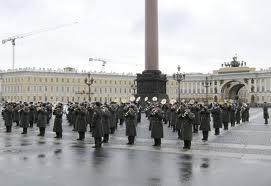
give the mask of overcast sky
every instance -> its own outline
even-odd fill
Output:
[[[102,70],[102,63],[88,63],[89,56],[107,59],[106,71],[124,72],[122,71],[139,72],[144,70],[144,0],[0,0],[0,39],[19,34],[70,23],[76,21],[80,23],[59,29],[34,35],[17,41],[16,52],[16,68],[27,67],[62,68],[68,66],[80,69],[93,70]],[[183,72],[210,72],[220,67],[222,63],[230,61],[232,56],[237,53],[241,60],[245,61],[251,66],[261,68],[268,68],[271,57],[271,1],[267,0],[159,0],[160,58],[160,69],[165,73],[170,74],[176,71],[177,64],[181,65]],[[0,69],[8,69],[12,67],[12,50],[11,43],[0,44]]]

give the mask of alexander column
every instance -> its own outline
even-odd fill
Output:
[[[141,74],[137,74],[137,95],[144,99],[146,96],[150,99],[155,96],[160,100],[167,97],[166,92],[166,85],[167,79],[166,75],[163,75],[159,69],[159,46],[158,17],[158,4],[157,0],[145,0],[145,69]]]

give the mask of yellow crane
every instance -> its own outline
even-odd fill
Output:
[[[73,25],[79,23],[77,22],[72,22],[74,23],[59,25],[55,27],[51,27],[30,32],[21,34],[14,36],[8,37],[7,39],[3,39],[2,42],[2,44],[4,44],[8,42],[11,42],[12,46],[12,70],[14,70],[15,66],[15,49],[16,41],[17,39],[21,39],[27,37],[38,34],[45,32],[46,32],[59,29],[65,27]]]

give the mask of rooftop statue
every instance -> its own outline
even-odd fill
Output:
[[[231,67],[240,67],[240,63],[241,62],[237,61],[237,56],[235,56],[234,58],[233,56],[233,61],[231,63]]]

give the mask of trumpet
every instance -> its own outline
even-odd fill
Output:
[[[131,114],[132,114],[133,109],[130,107],[126,113],[125,112],[124,117],[126,117],[130,115]]]

